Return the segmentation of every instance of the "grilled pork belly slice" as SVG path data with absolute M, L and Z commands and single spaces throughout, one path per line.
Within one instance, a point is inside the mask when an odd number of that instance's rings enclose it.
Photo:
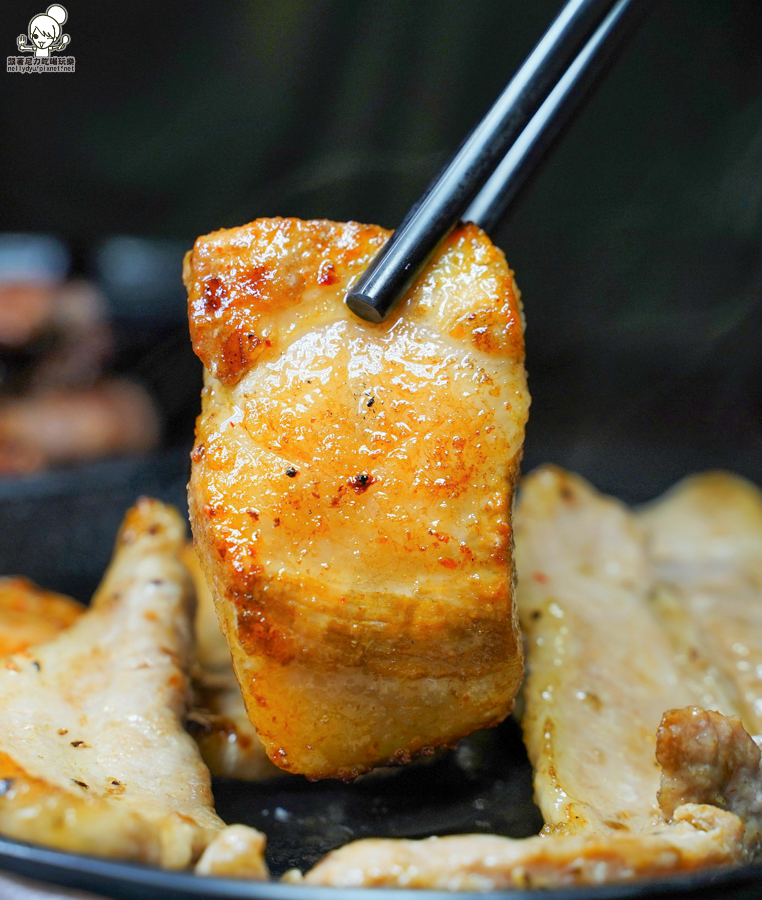
M 650 573 L 643 537 L 631 512 L 619 502 L 601 495 L 579 477 L 548 465 L 523 479 L 515 520 L 519 612 L 526 641 L 528 673 L 525 689 L 526 710 L 522 722 L 527 750 L 535 772 L 535 793 L 548 831 L 604 833 L 624 829 L 637 831 L 661 818 L 656 799 L 660 773 L 653 754 L 656 732 L 664 711 L 697 702 L 672 659 L 671 647 L 645 601 L 650 585 Z
M 0 577 L 0 656 L 19 652 L 30 646 L 46 642 L 71 625 L 84 611 L 85 607 L 69 597 L 42 589 L 24 577 Z
M 747 480 L 724 472 L 710 472 L 686 478 L 664 496 L 641 511 L 639 518 L 647 537 L 649 554 L 656 572 L 654 603 L 680 653 L 680 662 L 686 672 L 698 664 L 705 672 L 704 683 L 719 701 L 713 705 L 721 711 L 738 713 L 751 734 L 762 734 L 762 493 Z
M 128 512 L 119 534 L 114 557 L 90 608 L 73 625 L 45 644 L 5 658 L 0 664 L 0 833 L 69 851 L 182 868 L 191 864 L 226 827 L 213 810 L 209 775 L 190 736 L 183 729 L 193 645 L 193 593 L 190 576 L 178 557 L 184 544 L 184 526 L 177 512 L 156 501 L 144 499 Z M 254 875 L 262 871 L 261 850 L 248 866 Z
M 510 711 L 522 674 L 521 648 L 513 603 L 510 509 L 528 407 L 518 293 L 502 254 L 475 225 L 456 227 L 394 315 L 383 325 L 360 321 L 343 305 L 343 295 L 390 234 L 375 226 L 273 219 L 199 238 L 185 263 L 192 340 L 206 371 L 189 494 L 195 545 L 220 613 L 249 715 L 271 759 L 281 768 L 313 777 L 351 778 L 384 762 L 402 762 L 500 721 Z

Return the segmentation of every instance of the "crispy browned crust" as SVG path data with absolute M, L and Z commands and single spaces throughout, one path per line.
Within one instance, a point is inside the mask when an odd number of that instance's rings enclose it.
M 360 322 L 343 306 L 343 293 L 389 236 L 377 226 L 273 219 L 199 238 L 184 267 L 194 348 L 207 368 L 189 495 L 195 543 L 227 632 L 248 711 L 272 760 L 283 768 L 316 777 L 352 778 L 376 764 L 405 761 L 501 720 L 509 711 L 521 674 L 521 652 L 513 607 L 510 511 L 528 405 L 518 293 L 502 254 L 473 224 L 457 227 L 392 320 L 378 326 Z M 302 374 L 272 390 L 261 381 L 302 340 L 306 355 L 293 362 Z M 313 345 L 329 332 L 337 336 L 339 358 Z M 310 377 L 310 365 L 328 367 L 332 373 Z
M 260 219 L 238 228 L 221 230 L 199 238 L 185 259 L 184 280 L 189 296 L 189 317 L 192 346 L 207 370 L 225 385 L 233 385 L 260 359 L 269 355 L 285 331 L 275 320 L 285 311 L 289 315 L 280 323 L 299 328 L 312 322 L 322 300 L 332 307 L 341 291 L 335 290 L 314 294 L 315 290 L 345 284 L 361 273 L 392 233 L 378 226 L 317 220 L 273 218 Z M 472 240 L 479 241 L 480 256 L 477 265 L 490 267 L 494 284 L 485 285 L 491 300 L 478 309 L 453 303 L 444 325 L 454 338 L 469 337 L 477 349 L 486 352 L 501 352 L 514 359 L 523 359 L 524 347 L 519 296 L 501 251 L 473 224 L 456 227 L 439 254 Z M 397 310 L 392 322 L 404 315 L 419 316 L 426 311 L 412 297 Z
M 661 784 L 657 799 L 665 816 L 671 817 L 677 807 L 685 803 L 701 803 L 719 806 L 740 814 L 748 811 L 737 808 L 739 784 L 750 785 L 760 781 L 760 750 L 744 728 L 739 717 L 729 716 L 695 707 L 666 711 L 657 733 L 656 758 L 662 768 Z

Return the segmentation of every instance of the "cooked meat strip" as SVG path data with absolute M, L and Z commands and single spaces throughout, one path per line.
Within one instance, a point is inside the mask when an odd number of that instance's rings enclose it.
M 250 827 L 241 825 L 231 825 L 220 832 L 205 849 L 195 868 L 195 873 L 199 875 L 256 880 L 268 880 L 269 872 L 264 859 L 264 852 L 266 840 L 263 834 Z
M 529 755 L 535 770 L 535 793 L 548 829 L 567 833 L 629 829 L 635 832 L 660 818 L 656 797 L 660 774 L 654 758 L 655 736 L 664 710 L 696 702 L 673 662 L 668 642 L 644 600 L 651 579 L 643 539 L 632 514 L 620 503 L 597 493 L 583 479 L 552 467 L 544 467 L 523 480 L 516 515 L 516 557 L 519 576 L 518 603 L 527 649 L 526 710 L 522 724 Z
M 522 655 L 513 601 L 510 508 L 528 406 L 518 294 L 502 253 L 473 224 L 456 227 L 396 313 L 380 326 L 356 319 L 343 304 L 343 294 L 390 234 L 377 226 L 274 219 L 200 237 L 185 263 L 192 340 L 206 371 L 189 494 L 195 545 L 219 610 L 249 714 L 271 759 L 281 768 L 313 778 L 351 778 L 385 762 L 402 763 L 504 718 L 511 708 L 522 674 Z
M 652 585 L 647 597 L 648 604 L 668 638 L 673 652 L 672 657 L 685 683 L 694 695 L 697 704 L 703 708 L 716 710 L 726 715 L 736 715 L 741 708 L 739 694 L 732 682 L 728 680 L 722 670 L 709 655 L 699 624 L 689 612 L 680 591 L 670 584 L 657 580 Z
M 0 677 L 0 833 L 68 851 L 182 868 L 191 864 L 226 826 L 213 810 L 209 776 L 196 747 L 183 728 L 193 644 L 193 592 L 189 576 L 179 557 L 185 541 L 183 524 L 177 512 L 154 500 L 143 499 L 127 514 L 118 537 L 115 555 L 89 610 L 52 640 L 1 660 Z M 248 864 L 253 874 L 262 870 L 261 853 Z
M 425 839 L 420 841 L 371 839 L 357 841 L 331 853 L 304 877 L 306 884 L 339 887 L 389 887 L 460 891 L 487 891 L 504 889 L 557 888 L 634 880 L 735 862 L 742 858 L 743 823 L 736 816 L 714 807 L 687 804 L 679 808 L 675 824 L 654 826 L 646 834 L 612 833 L 605 836 L 575 835 L 540 836 L 518 840 L 492 835 L 467 835 Z

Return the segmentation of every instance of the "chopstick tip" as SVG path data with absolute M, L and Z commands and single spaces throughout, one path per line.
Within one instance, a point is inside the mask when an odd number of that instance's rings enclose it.
M 373 304 L 371 298 L 359 292 L 349 291 L 345 297 L 345 304 L 354 314 L 363 319 L 377 324 L 383 321 L 383 318 Z

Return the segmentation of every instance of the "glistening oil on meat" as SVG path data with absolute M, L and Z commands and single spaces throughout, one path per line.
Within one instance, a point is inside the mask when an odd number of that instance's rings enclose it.
M 513 599 L 511 507 L 528 409 L 519 293 L 503 255 L 475 225 L 456 227 L 394 315 L 378 326 L 355 318 L 343 304 L 344 292 L 390 235 L 377 226 L 272 218 L 199 238 L 185 262 L 192 343 L 206 370 L 189 493 L 194 541 L 227 634 L 249 715 L 271 759 L 281 768 L 316 778 L 351 778 L 380 764 L 407 761 L 502 720 L 509 713 L 522 676 L 521 646 Z

